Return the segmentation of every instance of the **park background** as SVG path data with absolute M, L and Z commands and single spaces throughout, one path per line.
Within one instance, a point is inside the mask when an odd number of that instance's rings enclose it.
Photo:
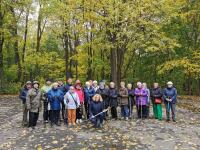
M 65 81 L 67 77 L 80 78 L 83 82 L 89 79 L 113 81 L 118 84 L 122 80 L 135 83 L 139 81 L 147 82 L 150 87 L 154 81 L 158 82 L 164 87 L 167 81 L 172 80 L 180 95 L 200 95 L 200 8 L 200 1 L 196 0 L 66 0 L 22 0 L 18 1 L 14 0 L 3 0 L 0 4 L 0 93 L 5 94 L 16 94 L 24 83 L 28 80 L 37 80 L 44 84 L 45 78 L 51 78 L 55 80 L 61 78 Z

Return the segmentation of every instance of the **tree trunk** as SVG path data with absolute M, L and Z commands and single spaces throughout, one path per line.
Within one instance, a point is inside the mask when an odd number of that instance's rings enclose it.
M 69 49 L 68 51 L 69 45 L 69 40 L 67 35 L 66 32 L 63 36 L 63 40 L 64 42 L 63 43 L 65 55 L 65 64 L 66 78 L 66 82 L 67 80 L 70 76 L 68 68 L 69 64 Z
M 3 49 L 4 37 L 4 33 L 3 35 L 2 31 L 0 31 L 0 88 L 2 88 L 3 84 Z M 3 18 L 4 16 L 1 10 L 0 12 L 0 27 L 2 30 L 3 24 Z M 0 11 L 1 9 L 1 3 L 0 5 Z

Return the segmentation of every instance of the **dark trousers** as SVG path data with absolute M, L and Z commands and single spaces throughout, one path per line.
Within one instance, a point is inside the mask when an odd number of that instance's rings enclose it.
M 115 107 L 111 107 L 111 112 L 112 118 L 118 119 L 117 118 L 117 108 Z
M 138 105 L 137 108 L 137 112 L 138 118 L 147 118 L 147 106 L 145 105 Z
M 82 119 L 82 116 L 83 112 L 82 114 L 83 106 L 82 104 L 80 107 L 76 109 L 76 119 Z
M 59 118 L 60 110 L 51 110 L 51 115 L 52 113 L 51 120 L 51 124 L 58 124 Z
M 85 106 L 85 110 L 87 118 L 88 120 L 89 116 L 89 104 L 86 100 L 84 104 Z
M 175 120 L 176 118 L 175 113 L 176 115 L 176 104 L 174 104 L 169 102 L 165 102 L 166 113 L 167 119 L 170 119 L 170 112 L 171 110 L 172 119 Z
M 35 113 L 36 112 L 29 112 L 29 127 L 35 127 L 36 126 L 39 115 L 39 112 Z
M 95 117 L 96 118 L 91 119 L 91 121 L 94 125 L 94 126 L 98 128 L 99 127 L 101 126 L 99 125 L 103 123 L 104 115 L 102 114 Z
M 63 100 L 61 103 L 62 107 L 61 112 L 63 121 L 65 118 L 65 105 Z
M 48 102 L 46 101 L 45 100 L 43 104 L 44 106 L 43 117 L 44 121 L 49 121 L 50 119 L 50 113 L 48 109 Z

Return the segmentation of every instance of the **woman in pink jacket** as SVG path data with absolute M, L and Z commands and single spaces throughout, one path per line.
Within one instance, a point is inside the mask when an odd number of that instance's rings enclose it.
M 76 123 L 82 123 L 83 108 L 84 104 L 84 93 L 81 82 L 79 81 L 81 80 L 77 80 L 75 86 L 75 91 L 79 97 L 80 102 L 80 106 L 81 107 L 77 108 L 76 113 Z

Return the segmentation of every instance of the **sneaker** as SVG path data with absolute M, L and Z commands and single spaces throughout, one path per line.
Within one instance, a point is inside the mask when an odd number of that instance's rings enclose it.
M 59 123 L 54 124 L 57 126 L 61 126 L 61 124 Z
M 173 122 L 176 122 L 175 118 L 174 120 L 173 118 Z
M 71 124 L 74 126 L 77 124 L 75 123 Z
M 71 125 L 72 127 L 72 123 L 68 123 L 69 128 Z
M 79 123 L 79 119 L 77 119 L 76 121 L 77 125 Z
M 128 121 L 129 119 L 130 118 L 126 117 L 125 120 Z
M 48 120 L 45 120 L 45 123 L 48 123 Z
M 83 122 L 81 118 L 79 121 L 81 124 Z
M 166 122 L 169 122 L 170 120 L 171 119 L 167 119 Z

